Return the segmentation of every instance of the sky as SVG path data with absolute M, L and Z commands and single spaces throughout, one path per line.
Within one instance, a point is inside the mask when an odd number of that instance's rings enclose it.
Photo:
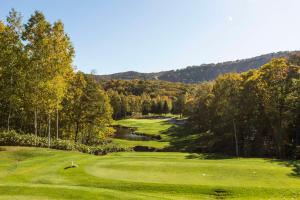
M 299 23 L 300 15 L 300 0 L 294 0 L 84 0 L 0 0 L 0 20 L 4 20 L 10 9 L 14 8 L 23 15 L 24 24 L 35 10 L 39 10 L 44 13 L 48 21 L 53 22 L 59 19 L 63 21 L 66 31 L 70 37 L 76 52 L 74 63 L 77 69 L 86 72 L 94 71 L 98 74 L 107 74 L 126 71 L 153 72 L 183 68 L 187 66 L 227 61 L 252 57 L 267 53 L 289 50 L 300 50 L 300 27 Z

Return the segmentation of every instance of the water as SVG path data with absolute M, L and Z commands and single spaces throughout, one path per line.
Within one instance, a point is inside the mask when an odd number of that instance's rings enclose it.
M 137 134 L 135 132 L 136 130 L 132 128 L 125 127 L 119 126 L 117 126 L 113 128 L 117 129 L 116 130 L 114 137 L 114 138 L 123 139 L 139 141 L 148 141 L 153 139 L 149 136 Z

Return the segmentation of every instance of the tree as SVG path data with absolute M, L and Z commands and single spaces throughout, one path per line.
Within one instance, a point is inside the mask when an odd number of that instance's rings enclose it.
M 28 99 L 34 112 L 34 130 L 36 137 L 38 134 L 38 112 L 48 112 L 48 118 L 50 118 L 50 111 L 46 107 L 48 102 L 47 101 L 49 96 L 47 95 L 48 91 L 47 91 L 46 87 L 50 85 L 48 81 L 50 70 L 51 63 L 49 63 L 49 58 L 51 58 L 51 50 L 52 48 L 49 41 L 50 40 L 51 26 L 49 22 L 47 22 L 44 16 L 41 12 L 37 11 L 30 18 L 25 26 L 25 30 L 23 33 L 23 38 L 27 43 L 25 47 L 25 51 L 29 60 L 26 76 L 26 99 Z M 49 146 L 50 144 L 50 135 L 49 135 Z M 50 129 L 47 131 L 50 133 Z
M 228 152 L 229 151 L 235 152 L 238 157 L 239 148 L 238 150 L 239 137 L 237 133 L 236 127 L 239 122 L 239 97 L 241 86 L 242 79 L 240 75 L 235 73 L 230 74 L 226 74 L 218 77 L 215 82 L 212 91 L 213 98 L 210 107 L 211 105 L 211 130 L 218 136 L 218 140 L 215 145 L 215 147 L 219 152 L 220 148 L 228 148 Z M 231 141 L 235 141 L 233 145 Z
M 146 99 L 143 101 L 142 108 L 142 114 L 144 115 L 148 115 L 151 111 L 151 101 Z
M 181 94 L 180 94 L 177 99 L 176 98 L 174 102 L 173 100 L 173 107 L 172 105 L 173 109 L 172 112 L 175 114 L 180 114 L 181 118 L 182 117 L 185 107 L 185 105 L 187 101 L 187 94 L 185 93 Z
M 24 62 L 23 45 L 21 41 L 21 35 L 22 27 L 21 20 L 22 16 L 13 9 L 9 13 L 6 26 L 2 23 L 0 23 L 0 60 L 1 78 L 0 82 L 1 86 L 1 102 L 3 109 L 7 111 L 7 128 L 9 131 L 11 124 L 11 119 L 14 112 L 20 108 L 21 100 L 21 96 L 24 88 L 22 84 L 23 82 L 24 71 L 23 66 Z
M 84 94 L 84 90 L 86 87 L 87 83 L 85 79 L 84 74 L 81 72 L 77 72 L 71 81 L 66 94 L 62 103 L 62 116 L 65 132 L 64 136 L 65 135 L 69 138 L 73 138 L 75 142 L 77 142 L 81 125 L 84 121 L 84 114 L 84 110 L 82 102 L 82 98 Z M 71 127 L 74 127 L 74 131 L 71 130 Z M 75 134 L 70 134 L 73 133 Z
M 55 86 L 52 90 L 54 92 L 53 97 L 56 105 L 54 105 L 56 108 L 56 137 L 58 140 L 59 134 L 59 117 L 58 112 L 61 107 L 60 105 L 70 81 L 73 76 L 73 72 L 72 63 L 74 55 L 74 49 L 67 34 L 65 33 L 63 23 L 60 21 L 54 23 L 51 33 L 51 37 L 53 54 L 52 66 L 54 69 L 55 73 L 52 80 Z

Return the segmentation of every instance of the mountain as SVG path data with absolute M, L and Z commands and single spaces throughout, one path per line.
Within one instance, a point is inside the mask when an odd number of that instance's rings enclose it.
M 185 68 L 181 69 L 166 71 L 159 72 L 155 73 L 143 73 L 132 71 L 118 73 L 107 75 L 96 75 L 97 80 L 117 79 L 130 80 L 134 79 L 147 80 L 160 80 L 173 82 L 194 83 L 208 81 L 215 79 L 218 75 L 231 72 L 236 72 L 240 73 L 252 69 L 256 69 L 270 61 L 273 58 L 286 57 L 295 51 L 283 51 L 281 52 L 266 54 L 259 56 L 251 58 L 225 62 L 214 64 L 203 64 L 199 66 L 189 66 Z

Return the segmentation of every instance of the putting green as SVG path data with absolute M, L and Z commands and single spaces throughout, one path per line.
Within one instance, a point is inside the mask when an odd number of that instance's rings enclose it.
M 249 159 L 204 159 L 201 155 L 181 153 L 151 152 L 144 153 L 130 152 L 109 154 L 105 156 L 96 156 L 73 152 L 34 148 L 16 147 L 5 147 L 6 151 L 0 151 L 0 200 L 18 200 L 87 199 L 300 199 L 300 191 L 299 162 L 282 162 L 266 159 L 253 158 Z M 79 166 L 75 168 L 69 167 L 72 161 Z

